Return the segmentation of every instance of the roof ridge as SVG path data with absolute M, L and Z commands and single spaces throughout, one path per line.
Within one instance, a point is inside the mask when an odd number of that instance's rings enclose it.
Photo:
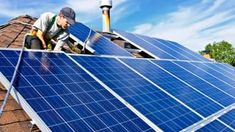
M 8 22 L 13 21 L 20 18 L 28 18 L 32 20 L 36 20 L 37 18 L 36 17 L 32 17 L 32 16 L 25 14 L 27 15 L 21 15 L 11 19 L 11 20 Z

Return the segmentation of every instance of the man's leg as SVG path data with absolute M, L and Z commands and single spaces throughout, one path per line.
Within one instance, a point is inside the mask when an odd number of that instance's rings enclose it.
M 43 49 L 42 46 L 42 42 L 37 38 L 35 38 L 31 40 L 31 49 Z
M 27 36 L 26 37 L 26 43 L 25 44 L 26 48 L 33 49 L 44 49 L 42 47 L 42 43 L 40 39 L 38 37 L 29 35 Z

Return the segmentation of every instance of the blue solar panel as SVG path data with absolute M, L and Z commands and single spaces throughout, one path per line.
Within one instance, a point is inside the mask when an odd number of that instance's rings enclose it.
M 225 123 L 230 126 L 235 130 L 235 109 L 232 110 L 225 114 L 220 117 L 218 118 Z
M 225 64 L 219 63 L 207 63 L 208 66 L 219 71 L 221 71 L 229 77 L 231 77 L 235 78 L 235 73 L 234 75 L 235 72 L 235 71 L 234 71 L 226 66 Z
M 235 68 L 232 66 L 228 64 L 224 63 L 216 63 L 217 66 L 225 69 L 229 71 L 230 72 L 234 73 L 235 72 Z
M 216 103 L 211 99 L 207 97 L 198 91 L 188 84 L 181 81 L 175 77 L 158 67 L 149 61 L 147 60 L 127 59 L 120 59 L 124 62 L 152 81 L 159 86 L 177 98 L 197 112 L 203 116 L 206 117 L 222 109 L 222 107 Z M 179 71 L 175 69 L 178 67 L 173 65 L 173 64 L 166 62 L 162 61 L 158 63 L 165 63 L 169 67 L 174 67 L 174 71 Z M 186 77 L 190 78 L 190 75 Z M 184 73 L 181 74 L 185 75 Z
M 220 69 L 213 67 L 215 68 L 213 68 L 206 63 L 202 64 L 203 63 L 193 63 L 194 65 L 199 67 L 210 74 L 215 77 L 219 80 L 222 81 L 227 84 L 233 87 L 234 89 L 235 87 L 235 78 L 231 76 L 225 72 L 221 71 L 223 70 L 218 70 Z M 235 91 L 234 92 L 235 94 Z
M 183 52 L 178 49 L 174 48 L 168 43 L 167 42 L 167 41 L 160 39 L 153 38 L 141 35 L 135 35 L 146 41 L 150 43 L 151 44 L 150 48 L 153 47 L 157 47 L 161 49 L 167 53 L 173 56 L 177 59 L 182 60 L 186 60 L 195 59 L 193 58 L 194 57 L 190 58 L 182 53 L 180 52 Z M 155 52 L 157 52 L 156 50 Z M 166 59 L 168 59 L 167 57 Z M 195 60 L 197 60 L 196 58 Z
M 31 113 L 27 113 L 31 116 L 36 115 L 41 118 L 37 119 L 33 118 L 36 123 L 42 121 L 50 130 L 55 131 L 109 131 L 153 131 L 150 127 L 136 115 L 116 98 L 112 95 L 96 81 L 91 77 L 74 62 L 64 54 L 60 53 L 38 52 L 27 52 L 25 51 L 14 86 L 16 89 L 31 108 Z M 0 68 L 1 72 L 10 79 L 13 73 L 16 62 L 18 58 L 18 54 L 16 51 L 0 50 L 0 61 L 1 59 Z M 44 128 L 46 126 L 41 126 L 37 124 L 40 128 Z
M 230 65 L 231 64 L 224 63 L 224 66 L 234 71 L 235 73 L 235 67 Z
M 198 130 L 196 131 L 199 132 L 234 132 L 229 128 L 225 126 L 225 125 L 220 122 L 216 120 L 214 120 L 214 121 L 210 123 Z
M 149 54 L 156 58 L 167 59 L 189 60 L 198 61 L 210 61 L 206 59 L 198 54 L 193 52 L 186 48 L 182 46 L 177 43 L 170 41 L 163 40 L 161 39 L 153 38 L 141 35 L 133 34 L 118 30 L 114 30 L 114 32 L 122 37 L 126 40 L 133 44 L 139 48 L 143 50 Z
M 206 81 L 204 81 L 208 78 L 210 78 L 210 76 L 205 74 L 204 72 L 197 68 L 192 66 L 191 63 L 187 62 L 174 61 L 174 63 L 169 61 L 152 61 L 156 64 L 162 67 L 166 70 L 175 75 L 179 78 L 183 80 L 187 83 L 189 84 L 209 97 L 215 101 L 219 103 L 224 106 L 228 106 L 234 103 L 235 101 L 234 96 L 233 98 L 230 94 L 223 91 L 218 88 L 216 84 L 216 86 L 212 85 Z M 183 67 L 179 67 L 179 65 L 181 66 Z M 197 75 L 199 76 L 194 76 Z
M 113 58 L 92 57 L 78 56 L 72 56 L 76 61 L 93 74 L 100 80 L 104 83 L 125 100 L 129 103 L 146 117 L 160 128 L 165 131 L 178 131 L 183 129 L 197 122 L 203 118 L 191 111 L 186 107 L 164 92 L 134 72 L 117 60 Z
M 176 59 L 176 57 L 175 56 L 170 54 L 165 51 L 164 50 L 162 47 L 157 47 L 152 45 L 151 43 L 147 42 L 133 34 L 132 34 L 125 32 L 117 30 L 114 31 L 114 32 L 119 35 L 120 35 L 126 39 L 128 41 L 133 43 L 131 44 L 135 44 L 135 46 L 143 50 L 155 58 L 170 59 Z
M 130 56 L 132 55 L 117 45 L 113 43 L 106 38 L 104 37 L 100 34 L 94 31 L 88 27 L 84 25 L 81 23 L 75 23 L 74 25 L 70 26 L 69 30 L 71 34 L 81 41 L 84 42 L 85 42 L 88 36 L 89 40 L 89 44 L 87 46 L 91 47 L 94 51 L 95 50 L 94 54 L 99 55 L 111 55 L 126 56 Z M 89 34 L 90 32 L 90 36 Z
M 191 60 L 205 61 L 209 61 L 209 60 L 205 58 L 198 53 L 194 52 L 190 50 L 178 43 L 171 41 L 166 41 L 169 43 L 166 43 L 167 45 L 170 44 L 168 45 L 174 49 L 177 49 L 177 51 L 181 51 L 179 52 L 189 57 L 190 59 L 191 57 Z
M 180 65 L 184 67 L 186 69 L 193 73 L 199 77 L 203 78 L 206 82 L 212 85 L 217 89 L 224 92 L 225 93 L 231 97 L 235 98 L 235 88 L 230 84 L 234 84 L 235 81 L 233 82 L 226 83 L 218 79 L 219 76 L 212 76 L 217 73 L 216 72 L 207 67 L 202 64 L 197 63 L 193 62 L 192 63 L 182 62 L 175 62 L 175 63 Z M 196 82 L 200 84 L 202 83 L 200 82 Z M 217 97 L 218 99 L 222 97 L 218 97 Z M 223 97 L 225 96 L 221 96 Z M 195 66 L 196 65 L 198 66 Z M 198 67 L 199 66 L 201 67 Z

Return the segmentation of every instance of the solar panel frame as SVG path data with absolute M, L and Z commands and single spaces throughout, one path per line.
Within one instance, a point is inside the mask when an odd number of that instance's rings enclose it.
M 235 108 L 234 109 L 232 109 L 224 114 L 225 115 L 220 116 L 218 119 L 223 122 L 229 126 L 235 131 Z M 234 107 L 235 107 L 235 103 L 234 102 Z
M 217 120 L 214 120 L 214 121 L 204 126 L 198 130 L 196 131 L 199 132 L 203 132 L 207 131 L 216 132 L 232 132 L 234 131 L 221 122 Z
M 26 105 L 24 105 L 24 108 L 28 110 L 25 111 L 28 113 L 30 113 L 30 117 L 32 117 L 36 120 L 37 124 L 42 131 L 50 131 L 49 127 L 47 126 L 37 114 L 35 114 L 35 112 L 30 105 L 24 101 L 24 99 L 21 95 L 20 102 L 22 99 L 24 103 L 26 103 Z M 130 129 L 131 125 L 129 124 L 128 126 L 128 122 L 132 120 L 133 119 L 127 119 L 129 120 L 125 123 L 122 124 L 126 126 L 122 128 L 126 129 L 124 130 Z M 60 130 L 61 125 L 64 125 L 62 124 L 57 126 L 50 125 L 55 128 L 52 129 L 57 131 Z M 53 105 L 59 105 L 57 106 L 59 107 L 63 107 L 63 102 L 62 104 L 57 102 L 53 102 Z M 144 128 L 144 125 L 140 126 L 136 124 L 137 125 L 135 125 L 137 130 L 137 131 L 142 129 L 140 128 Z M 2 84 L 8 85 L 6 77 L 4 80 L 4 76 L 0 76 L 3 78 L 0 78 L 0 79 L 6 81 Z M 73 60 L 70 60 L 70 58 L 63 54 L 63 55 L 67 57 L 76 67 L 80 67 L 75 63 L 74 64 Z M 136 123 L 140 124 L 142 123 L 136 119 L 131 123 Z M 34 62 L 33 61 L 32 66 L 34 66 L 38 65 L 38 62 Z M 45 93 L 49 95 L 45 95 L 43 96 L 48 96 L 48 98 L 54 97 L 47 93 Z M 70 118 L 69 115 L 67 119 L 61 118 L 66 122 L 67 122 L 66 120 Z M 47 76 L 49 74 L 45 73 L 42 73 L 42 74 Z M 47 114 L 43 115 L 39 115 L 42 116 L 50 116 Z M 40 108 L 41 108 L 39 104 L 37 104 L 39 109 Z M 15 96 L 14 95 L 15 99 L 20 99 Z M 36 72 L 38 71 L 33 71 L 37 74 L 40 74 Z M 58 63 L 59 61 L 55 62 L 51 62 L 54 63 Z M 94 79 L 87 74 L 88 76 L 94 80 Z M 16 90 L 13 91 L 19 94 Z M 51 112 L 49 111 L 45 111 L 46 113 Z M 69 130 L 64 127 L 64 129 L 69 131 Z M 56 77 L 54 78 L 56 78 L 60 81 L 61 80 Z M 38 92 L 37 92 L 37 94 L 43 94 Z M 69 103 L 66 101 L 64 101 L 64 103 Z M 109 130 L 112 128 L 108 129 L 110 128 L 106 129 L 104 130 Z M 75 131 L 72 127 L 71 130 Z M 122 112 L 119 112 L 119 114 L 122 114 Z M 71 125 L 73 123 L 71 121 L 70 123 Z M 69 125 L 67 126 L 71 127 L 73 126 Z M 52 104 L 49 103 L 49 105 L 52 105 Z M 99 83 L 96 84 L 100 85 L 101 86 Z M 53 90 L 55 92 L 58 94 L 57 92 Z M 61 98 L 62 100 L 65 98 Z M 114 126 L 112 129 L 114 130 Z M 150 127 L 149 130 L 150 131 L 151 131 Z M 125 106 L 124 104 L 121 105 Z M 134 115 L 137 117 L 139 116 Z M 60 53 L 62 54 L 63 53 L 59 52 Z M 60 63 L 60 64 L 64 65 L 61 63 Z M 86 73 L 85 70 L 84 73 Z M 51 90 L 47 89 L 49 90 L 48 92 Z M 51 113 L 52 115 L 54 114 L 52 113 Z M 124 116 L 126 116 L 125 113 Z M 73 125 L 77 125 L 75 124 L 73 124 Z M 41 52 L 43 51 L 38 51 Z M 108 93 L 111 95 L 109 92 Z M 32 94 L 34 93 L 29 93 Z M 116 97 L 115 99 L 117 100 Z M 80 122 L 83 123 L 85 122 Z M 94 123 L 93 125 L 95 126 Z M 124 128 L 126 127 L 127 129 Z M 45 52 L 44 50 L 43 52 Z M 1 55 L 1 51 L 0 53 Z M 25 61 L 24 59 L 23 61 Z M 53 76 L 55 76 L 54 74 Z M 40 86 L 39 84 L 38 86 Z M 36 95 L 35 93 L 34 95 Z M 104 96 L 103 94 L 102 96 Z M 52 99 L 51 101 L 53 101 Z M 118 103 L 117 101 L 116 103 Z M 120 101 L 119 103 L 121 103 Z M 72 108 L 71 110 L 73 110 Z M 63 112 L 62 110 L 61 112 Z M 92 121 L 91 119 L 90 121 Z M 84 124 L 83 126 L 85 126 Z M 117 129 L 116 127 L 115 129 Z M 29 107 L 31 108 L 28 108 Z M 115 111 L 114 112 L 115 114 Z M 96 123 L 97 125 L 97 122 Z
M 231 127 L 223 122 L 219 119 L 218 118 L 222 116 L 233 109 L 234 109 L 235 103 L 231 105 L 226 107 L 223 109 L 204 119 L 200 121 L 195 125 L 192 125 L 188 127 L 181 131 L 187 132 L 190 131 L 194 131 L 198 130 L 207 125 L 211 123 L 216 120 L 217 120 L 227 127 L 227 128 L 232 129 Z
M 12 91 L 11 89 L 10 93 L 17 103 L 21 105 L 23 107 L 25 112 L 33 119 L 35 120 L 33 121 L 37 121 L 37 124 L 40 129 L 41 130 L 46 132 L 50 132 L 51 130 L 49 128 L 41 118 L 37 115 L 33 109 L 24 99 L 15 89 L 13 85 Z M 4 87 L 8 90 L 10 83 L 8 80 L 9 79 L 10 81 L 11 77 L 6 77 L 0 70 L 0 80 Z M 18 49 L 10 49 L 0 48 L 0 50 L 4 50 L 8 51 L 12 50 L 21 51 Z M 0 51 L 0 57 L 4 57 L 1 53 Z M 7 76 L 13 76 L 8 74 Z M 10 66 L 9 64 L 8 66 Z M 16 66 L 16 63 L 15 64 Z

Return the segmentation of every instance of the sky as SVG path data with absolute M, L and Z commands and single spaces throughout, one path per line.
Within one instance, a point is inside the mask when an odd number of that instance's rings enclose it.
M 144 35 L 175 41 L 194 51 L 198 51 L 203 50 L 208 43 L 218 42 L 223 40 L 227 41 L 235 46 L 235 0 L 113 0 L 113 6 L 111 10 L 111 28 Z M 77 15 L 76 19 L 79 21 L 96 30 L 102 30 L 102 21 L 100 5 L 100 0 L 43 0 L 43 2 L 40 0 L 0 0 L 0 25 L 7 23 L 11 19 L 18 16 L 27 14 L 38 18 L 42 12 L 51 12 L 58 13 L 62 7 L 68 6 L 74 9 Z

